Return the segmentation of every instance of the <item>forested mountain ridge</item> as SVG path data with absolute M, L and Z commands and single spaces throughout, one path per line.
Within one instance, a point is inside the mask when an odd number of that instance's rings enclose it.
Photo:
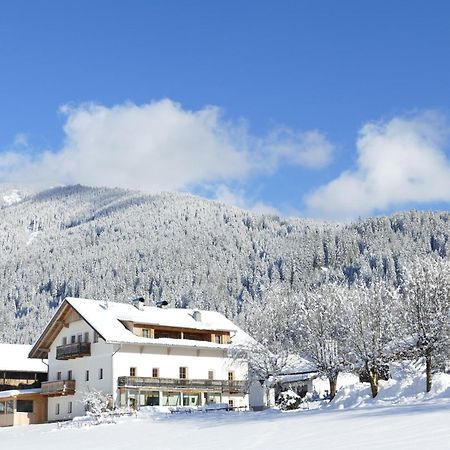
M 298 219 L 282 219 L 275 216 L 262 216 L 186 194 L 147 195 L 123 190 L 70 186 L 41 192 L 0 208 L 0 342 L 32 342 L 65 296 L 75 296 L 126 301 L 137 296 L 143 296 L 151 302 L 164 298 L 173 306 L 216 309 L 238 320 L 242 307 L 252 299 L 257 303 L 265 289 L 274 284 L 292 292 L 299 292 L 324 278 L 354 281 L 356 277 L 383 277 L 390 284 L 398 284 L 402 262 L 416 256 L 434 252 L 446 259 L 450 253 L 450 214 L 412 211 L 387 217 L 370 218 L 343 225 L 322 223 Z

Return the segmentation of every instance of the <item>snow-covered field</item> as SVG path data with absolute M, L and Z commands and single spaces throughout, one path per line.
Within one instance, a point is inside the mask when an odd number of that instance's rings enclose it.
M 55 424 L 0 429 L 0 447 L 21 450 L 63 449 L 68 450 L 123 450 L 140 448 L 177 450 L 182 449 L 289 449 L 306 448 L 310 450 L 335 449 L 424 449 L 428 450 L 450 448 L 450 375 L 440 374 L 435 376 L 433 388 L 430 394 L 423 394 L 424 383 L 423 366 L 399 365 L 392 370 L 393 379 L 382 383 L 378 399 L 372 401 L 367 384 L 360 384 L 353 375 L 342 376 L 339 391 L 333 402 L 312 402 L 309 410 L 285 412 L 270 410 L 262 412 L 245 412 L 171 413 L 152 410 L 140 412 L 137 417 L 127 417 L 116 419 L 116 423 L 82 427 L 66 422 L 62 428 Z M 315 384 L 318 390 L 326 389 L 326 383 L 320 381 Z
M 20 450 L 62 449 L 67 450 L 85 450 L 96 449 L 121 450 L 141 448 L 158 449 L 244 449 L 294 449 L 305 448 L 309 450 L 336 449 L 444 449 L 450 446 L 450 401 L 418 405 L 403 405 L 346 410 L 317 410 L 301 412 L 284 413 L 272 410 L 258 413 L 232 413 L 170 414 L 121 419 L 117 424 L 108 424 L 87 428 L 70 428 L 58 429 L 55 424 L 0 429 L 1 448 Z

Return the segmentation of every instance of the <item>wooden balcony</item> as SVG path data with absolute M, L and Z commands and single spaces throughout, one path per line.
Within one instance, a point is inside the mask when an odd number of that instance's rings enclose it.
M 75 380 L 58 380 L 56 381 L 51 381 L 43 382 L 41 386 L 42 390 L 42 394 L 48 396 L 58 396 L 73 395 L 75 392 Z
M 247 390 L 246 381 L 236 380 L 221 380 L 199 379 L 186 379 L 166 378 L 136 377 L 123 376 L 118 378 L 118 387 L 139 388 L 174 390 L 190 390 L 209 391 L 227 393 L 245 393 Z
M 91 352 L 91 344 L 88 342 L 78 342 L 69 344 L 66 345 L 58 346 L 56 350 L 56 359 L 61 360 L 65 360 L 77 358 L 86 356 L 90 356 Z

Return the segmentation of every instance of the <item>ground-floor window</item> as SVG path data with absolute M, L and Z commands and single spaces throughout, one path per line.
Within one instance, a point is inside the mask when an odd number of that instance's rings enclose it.
M 183 406 L 192 406 L 190 407 L 199 406 L 200 404 L 200 395 L 198 394 L 185 394 L 187 393 L 183 394 Z
M 206 396 L 206 403 L 209 404 L 214 404 L 221 403 L 221 394 L 219 393 L 207 393 Z
M 141 393 L 141 406 L 159 406 L 159 391 L 147 391 L 143 393 Z
M 181 404 L 180 399 L 180 393 L 176 392 L 163 392 L 162 395 L 162 405 L 165 406 L 178 406 Z
M 16 408 L 17 412 L 33 413 L 33 401 L 31 400 L 17 400 L 16 404 Z

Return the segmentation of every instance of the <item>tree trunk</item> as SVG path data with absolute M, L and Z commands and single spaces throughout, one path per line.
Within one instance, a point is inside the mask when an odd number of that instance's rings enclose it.
M 329 377 L 330 395 L 330 400 L 331 400 L 335 397 L 337 389 L 337 376 L 333 376 L 335 377 Z
M 431 352 L 427 349 L 425 360 L 426 358 L 426 393 L 430 392 L 432 385 L 432 361 Z
M 372 399 L 376 397 L 378 393 L 379 385 L 378 387 L 379 376 L 377 368 L 369 368 L 369 366 L 366 362 L 366 370 L 369 377 L 370 384 L 372 396 Z

